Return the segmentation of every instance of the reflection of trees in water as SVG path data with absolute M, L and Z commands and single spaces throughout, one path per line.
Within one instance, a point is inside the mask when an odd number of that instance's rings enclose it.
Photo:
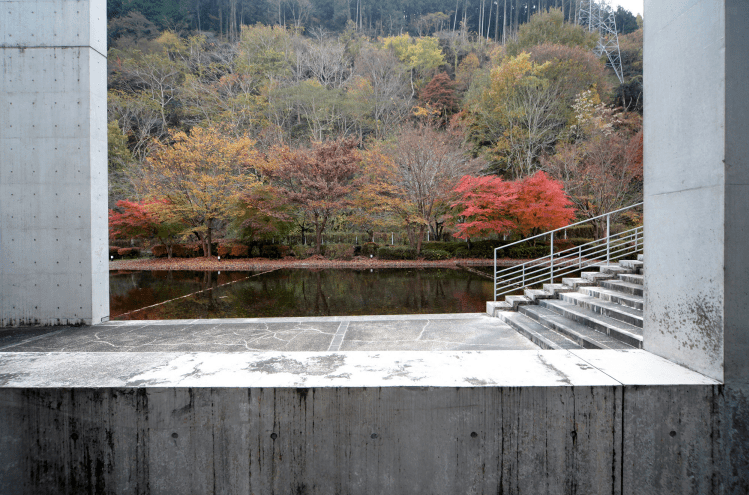
M 465 271 L 437 269 L 332 270 L 313 270 L 288 269 L 259 275 L 229 286 L 217 287 L 232 281 L 246 278 L 250 274 L 238 272 L 218 275 L 214 272 L 164 273 L 157 276 L 139 276 L 140 283 L 146 282 L 137 294 L 128 292 L 112 298 L 120 297 L 118 304 L 129 311 L 166 300 L 202 290 L 200 294 L 175 301 L 133 315 L 134 319 L 306 316 L 469 312 L 481 312 L 491 293 L 491 283 Z

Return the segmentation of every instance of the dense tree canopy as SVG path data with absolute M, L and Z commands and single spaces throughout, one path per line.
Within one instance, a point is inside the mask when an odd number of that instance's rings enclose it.
M 556 215 L 554 222 L 543 222 L 560 203 L 530 193 L 533 189 L 569 196 L 581 217 L 635 201 L 641 196 L 641 158 L 635 158 L 642 106 L 642 30 L 622 35 L 623 85 L 591 50 L 595 40 L 580 27 L 565 21 L 575 16 L 576 2 L 557 0 L 458 1 L 352 0 L 206 0 L 150 4 L 137 0 L 110 1 L 109 124 L 110 203 L 115 226 L 142 213 L 165 229 L 145 235 L 168 245 L 176 238 L 198 240 L 209 257 L 213 238 L 241 239 L 252 244 L 315 230 L 316 251 L 321 253 L 323 232 L 366 232 L 371 239 L 378 228 L 401 232 L 418 251 L 427 233 L 437 237 L 444 233 L 472 236 L 523 235 L 557 226 L 567 213 Z M 454 189 L 467 174 L 474 178 L 474 194 L 496 194 L 482 220 L 477 209 L 483 200 L 454 209 Z M 133 231 L 121 230 L 119 236 L 145 237 Z

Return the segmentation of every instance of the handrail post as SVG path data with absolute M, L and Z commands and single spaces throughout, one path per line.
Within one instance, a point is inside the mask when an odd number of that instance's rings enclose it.
M 553 284 L 554 282 L 554 232 L 552 232 L 551 235 L 551 242 L 550 261 L 551 265 L 550 270 L 550 283 Z
M 582 269 L 582 257 L 581 255 L 582 251 L 582 247 L 580 244 L 578 247 L 579 265 L 579 269 Z
M 525 263 L 523 263 L 522 266 L 522 283 L 521 288 L 524 288 L 525 286 Z
M 609 213 L 606 217 L 606 257 L 607 267 L 610 263 L 610 215 Z
M 493 288 L 494 298 L 494 302 L 498 301 L 497 300 L 497 250 L 495 247 L 494 252 L 494 284 Z

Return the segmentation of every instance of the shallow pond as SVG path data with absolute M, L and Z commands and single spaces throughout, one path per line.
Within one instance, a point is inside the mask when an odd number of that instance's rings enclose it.
M 134 319 L 138 320 L 279 317 L 460 313 L 485 312 L 485 302 L 492 299 L 492 281 L 479 275 L 458 269 L 423 268 L 419 269 L 329 269 L 323 270 L 281 269 L 263 273 L 244 272 L 152 271 L 131 272 L 111 271 L 110 276 L 110 313 L 112 319 Z

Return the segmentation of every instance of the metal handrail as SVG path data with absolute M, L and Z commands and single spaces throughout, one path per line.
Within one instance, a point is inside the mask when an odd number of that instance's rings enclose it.
M 581 269 L 592 264 L 605 261 L 607 265 L 614 259 L 639 251 L 643 244 L 643 230 L 642 226 L 612 235 L 610 231 L 612 216 L 625 211 L 641 206 L 642 202 L 572 224 L 494 249 L 494 301 L 499 296 L 535 285 L 546 279 L 553 283 L 554 279 Z M 550 254 L 530 261 L 497 271 L 497 254 L 500 250 L 550 235 Z M 556 252 L 554 248 L 555 234 L 571 227 L 592 222 L 606 217 L 606 237 Z M 570 255 L 576 258 L 576 262 L 571 261 Z M 500 278 L 504 285 L 500 287 Z

